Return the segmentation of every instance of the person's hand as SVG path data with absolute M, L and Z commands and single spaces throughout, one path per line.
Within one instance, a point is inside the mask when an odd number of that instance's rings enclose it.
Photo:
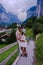
M 20 40 L 22 42 L 26 42 L 24 40 Z

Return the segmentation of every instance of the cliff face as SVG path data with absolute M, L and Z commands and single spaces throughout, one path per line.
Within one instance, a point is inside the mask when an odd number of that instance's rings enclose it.
M 37 0 L 37 18 L 40 18 L 38 17 L 43 16 L 43 0 Z
M 41 14 L 39 15 L 43 16 L 43 0 L 41 0 Z

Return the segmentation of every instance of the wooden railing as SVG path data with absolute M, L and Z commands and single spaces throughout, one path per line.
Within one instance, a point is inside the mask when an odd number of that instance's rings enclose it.
M 10 55 L 1 62 L 0 65 L 5 65 L 13 55 L 17 52 L 18 52 L 18 47 L 17 49 L 13 51 Z M 1 49 L 0 48 L 0 53 L 2 53 L 7 50 L 16 45 L 18 43 L 16 42 L 14 43 L 13 43 Z

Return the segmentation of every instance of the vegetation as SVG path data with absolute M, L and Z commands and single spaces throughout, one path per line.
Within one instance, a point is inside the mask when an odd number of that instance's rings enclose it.
M 26 34 L 25 32 L 26 36 L 33 37 L 33 34 L 32 29 L 26 28 Z
M 26 24 L 24 25 L 26 29 L 26 36 L 34 36 L 34 39 L 38 33 L 39 35 L 40 33 L 40 37 L 37 39 L 36 44 L 36 57 L 37 63 L 34 65 L 43 65 L 43 17 L 38 18 L 38 19 L 34 17 L 29 19 L 28 19 Z
M 29 28 L 32 29 L 34 35 L 35 37 L 38 33 L 42 33 L 43 31 L 43 17 L 41 17 L 38 19 L 35 17 L 31 17 L 33 18 L 28 19 L 26 23 L 25 22 L 24 26 Z
M 0 37 L 6 33 L 7 32 L 2 32 L 1 34 L 0 32 Z
M 2 45 L 0 42 L 0 49 L 8 45 L 8 44 L 3 43 Z
M 0 40 L 0 44 L 8 44 L 12 43 L 16 41 L 15 29 L 12 29 L 10 35 L 9 32 L 7 38 L 6 35 L 3 39 L 5 39 L 5 41 L 1 41 L 3 40 L 1 38 Z
M 14 62 L 18 55 L 18 52 L 16 52 L 11 58 L 5 65 L 12 65 L 13 61 Z
M 22 25 L 26 28 L 26 34 L 25 32 L 26 36 L 33 37 L 37 36 L 36 35 L 40 33 L 41 34 L 39 38 L 37 39 L 36 44 L 36 58 L 37 62 L 36 65 L 43 65 L 43 17 L 41 17 L 38 19 L 35 17 L 33 17 L 31 18 L 27 20 L 26 20 L 25 24 L 24 21 Z M 9 44 L 7 43 L 12 43 L 16 41 L 15 30 L 14 29 L 11 31 L 11 35 L 10 33 L 9 37 L 6 38 L 7 42 L 4 42 L 0 41 L 0 43 L 7 44 L 5 43 Z M 17 46 L 14 47 L 6 51 L 2 54 L 0 54 L 0 59 L 1 57 L 0 62 L 6 58 L 10 53 L 13 53 L 11 52 L 15 50 L 15 48 L 19 47 Z M 16 57 L 15 56 L 19 55 L 18 54 L 17 52 L 8 62 L 8 63 L 5 64 L 7 65 L 11 65 L 13 61 L 14 61 Z M 16 28 L 17 26 L 16 22 L 15 25 L 13 22 L 13 24 L 8 27 L 10 28 Z M 0 46 L 0 48 L 2 47 L 4 46 Z M 16 55 L 16 54 L 17 54 L 18 55 Z
M 36 17 L 30 17 L 32 18 L 28 19 L 22 23 L 22 26 L 27 27 L 31 29 L 36 20 Z
M 12 30 L 10 36 L 6 39 L 7 41 L 7 43 L 12 43 L 16 41 L 16 39 L 15 30 Z
M 17 23 L 13 23 L 9 25 L 8 28 L 17 28 Z
M 43 65 L 43 33 L 42 33 L 36 42 L 36 58 L 37 62 L 36 65 Z
M 8 50 L 0 54 L 0 62 L 1 62 L 11 54 L 18 46 L 19 45 L 16 45 L 14 46 Z
M 28 19 L 24 22 L 23 22 L 22 26 L 30 28 L 32 28 L 33 25 L 36 20 L 36 17 L 30 17 L 32 18 Z
M 36 34 L 41 33 L 43 32 L 43 18 L 41 16 L 38 20 L 37 18 L 32 28 L 33 30 L 34 35 L 38 35 Z

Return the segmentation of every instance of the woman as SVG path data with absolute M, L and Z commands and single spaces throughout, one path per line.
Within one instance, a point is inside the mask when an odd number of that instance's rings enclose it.
M 26 46 L 27 48 L 27 43 L 25 35 L 22 31 L 21 34 L 21 40 L 24 40 L 20 42 L 22 43 L 20 43 L 21 45 L 22 55 L 27 57 Z

